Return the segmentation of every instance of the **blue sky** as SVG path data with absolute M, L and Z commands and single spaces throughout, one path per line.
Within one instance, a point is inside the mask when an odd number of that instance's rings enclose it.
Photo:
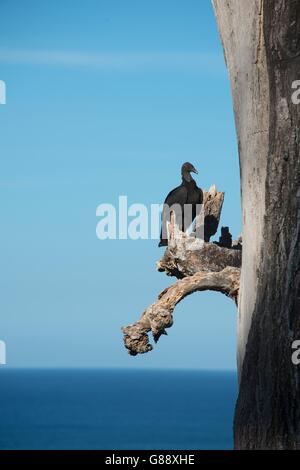
M 240 196 L 238 160 L 229 84 L 212 8 L 209 0 L 123 1 L 119 0 L 55 1 L 29 1 L 2 0 L 0 7 L 1 20 L 0 43 L 0 79 L 7 83 L 7 105 L 0 105 L 0 128 L 1 256 L 0 339 L 6 341 L 8 365 L 14 367 L 168 367 L 230 369 L 235 368 L 235 338 L 236 310 L 232 301 L 217 293 L 200 293 L 189 297 L 176 309 L 174 325 L 150 354 L 132 358 L 124 350 L 120 328 L 138 319 L 144 308 L 154 301 L 160 291 L 174 281 L 155 270 L 155 263 L 163 253 L 154 240 L 113 240 L 101 241 L 96 238 L 96 207 L 103 202 L 116 204 L 120 195 L 127 195 L 129 204 L 136 202 L 147 204 L 163 202 L 168 191 L 180 183 L 180 165 L 189 160 L 199 169 L 197 183 L 206 189 L 213 183 L 226 192 L 221 224 L 228 225 L 235 238 L 240 234 Z

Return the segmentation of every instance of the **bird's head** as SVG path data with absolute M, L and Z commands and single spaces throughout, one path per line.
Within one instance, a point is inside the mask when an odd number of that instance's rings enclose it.
M 194 166 L 191 163 L 187 162 L 183 164 L 181 170 L 182 177 L 186 180 L 189 181 L 191 180 L 191 176 L 190 173 L 192 172 L 198 174 L 198 172 Z

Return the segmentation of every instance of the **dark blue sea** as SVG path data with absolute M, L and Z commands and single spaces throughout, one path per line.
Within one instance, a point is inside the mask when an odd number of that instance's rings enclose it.
M 46 370 L 20 370 L 6 369 L 0 368 L 0 449 L 131 449 L 182 449 L 186 450 L 199 449 L 229 449 L 233 447 L 232 426 L 233 415 L 237 392 L 236 376 L 234 372 L 181 371 L 169 370 L 78 370 L 74 369 Z

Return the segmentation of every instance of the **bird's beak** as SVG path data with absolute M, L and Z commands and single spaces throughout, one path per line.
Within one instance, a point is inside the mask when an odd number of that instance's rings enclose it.
M 192 172 L 195 172 L 193 173 L 198 174 L 198 170 L 197 169 L 196 170 L 194 166 Z

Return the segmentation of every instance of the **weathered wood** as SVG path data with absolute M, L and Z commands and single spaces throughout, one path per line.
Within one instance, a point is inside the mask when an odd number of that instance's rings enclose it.
M 180 279 L 187 276 L 191 276 L 200 271 L 203 272 L 217 272 L 222 270 L 228 266 L 241 268 L 242 253 L 241 249 L 229 248 L 221 247 L 213 243 L 204 243 L 197 247 L 190 238 L 184 238 L 175 244 L 170 244 L 163 257 L 157 264 L 158 271 L 163 272 L 170 276 L 174 276 Z
M 204 218 L 205 231 L 204 236 L 204 241 L 209 242 L 211 237 L 217 233 L 217 231 L 221 215 L 222 208 L 224 200 L 224 192 L 218 192 L 215 185 L 212 185 L 208 191 L 204 191 L 203 197 L 204 211 L 205 211 Z
M 196 238 L 194 231 L 190 236 L 180 231 L 176 225 L 176 222 L 173 218 L 169 228 L 170 236 L 168 246 L 162 258 L 157 264 L 158 271 L 164 272 L 169 276 L 174 276 L 180 279 L 187 276 L 191 276 L 198 272 L 215 272 L 223 270 L 226 266 L 241 267 L 241 245 L 236 245 L 230 249 L 219 246 L 214 243 L 209 243 Z M 208 191 L 204 191 L 204 196 L 203 200 L 204 206 L 204 230 L 206 233 L 205 239 L 209 240 L 211 236 L 215 234 L 218 228 L 224 199 L 224 192 L 218 192 L 214 184 Z
M 242 269 L 238 320 L 237 351 L 238 372 L 240 376 L 253 311 L 256 301 L 257 286 L 258 278 L 257 274 L 261 260 L 261 248 L 263 241 L 263 232 L 265 208 L 265 185 L 269 135 L 269 119 L 267 106 L 269 101 L 269 84 L 262 26 L 263 16 L 263 4 L 261 0 L 213 0 L 220 34 L 224 49 L 225 59 L 230 79 L 233 101 L 239 153 L 241 182 L 243 237 L 243 265 Z
M 173 322 L 173 318 L 172 314 L 176 305 L 187 296 L 197 291 L 211 290 L 220 292 L 230 297 L 237 303 L 240 273 L 240 269 L 231 267 L 228 267 L 218 272 L 198 272 L 194 275 L 178 281 L 174 284 L 163 291 L 159 296 L 157 302 L 149 306 L 143 313 L 140 320 L 133 324 L 123 328 L 125 346 L 131 355 L 135 355 L 145 353 L 152 350 L 152 346 L 149 342 L 148 334 L 150 330 L 156 343 L 161 335 L 166 333 L 165 329 L 172 326 Z
M 148 307 L 142 315 L 140 320 L 133 324 L 123 328 L 125 346 L 131 355 L 145 353 L 152 350 L 152 346 L 149 342 L 148 334 L 151 330 L 155 342 L 173 323 L 172 313 L 175 307 L 182 299 L 196 291 L 209 290 L 218 291 L 230 297 L 237 303 L 239 288 L 241 260 L 241 244 L 237 243 L 233 248 L 226 248 L 213 243 L 207 243 L 202 239 L 195 238 L 195 234 L 189 235 L 180 231 L 173 214 L 168 225 L 169 239 L 167 248 L 163 257 L 157 264 L 158 270 L 172 276 L 176 277 L 180 280 L 163 291 L 158 297 L 158 301 Z M 215 233 L 218 227 L 225 194 L 217 191 L 214 185 L 208 191 L 204 193 L 204 215 L 209 217 L 209 237 Z
M 240 387 L 235 417 L 235 447 L 239 449 L 300 449 L 300 368 L 291 363 L 291 342 L 300 337 L 300 305 L 299 301 L 300 285 L 300 160 L 299 155 L 300 133 L 300 106 L 292 103 L 292 82 L 300 79 L 300 2 L 288 0 L 213 0 L 231 83 L 240 158 L 243 222 L 243 258 L 239 301 L 238 340 L 238 359 Z

